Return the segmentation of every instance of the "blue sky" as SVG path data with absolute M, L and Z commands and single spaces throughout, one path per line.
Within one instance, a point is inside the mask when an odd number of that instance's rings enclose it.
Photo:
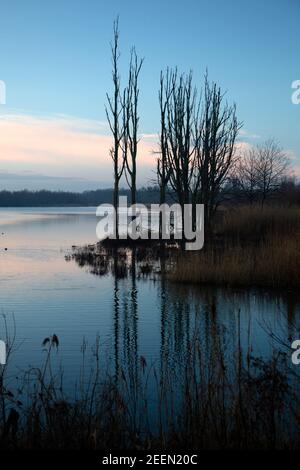
M 74 190 L 78 178 L 84 178 L 88 188 L 98 184 L 110 185 L 111 177 L 109 157 L 105 155 L 107 142 L 99 144 L 99 160 L 97 160 L 96 139 L 90 153 L 84 154 L 78 142 L 78 155 L 72 160 L 75 151 L 67 152 L 65 144 L 76 132 L 95 139 L 95 134 L 106 137 L 104 104 L 106 91 L 111 89 L 109 44 L 112 34 L 112 23 L 117 14 L 120 18 L 121 42 L 121 74 L 125 79 L 130 47 L 135 44 L 138 53 L 145 58 L 141 79 L 140 130 L 146 137 L 146 143 L 142 151 L 150 153 L 143 160 L 141 183 L 146 182 L 151 165 L 151 137 L 159 130 L 159 112 L 157 98 L 160 70 L 170 66 L 176 66 L 183 71 L 193 70 L 196 83 L 201 87 L 206 67 L 212 80 L 216 80 L 227 93 L 228 100 L 237 102 L 239 119 L 245 122 L 243 139 L 254 142 L 274 136 L 290 154 L 296 166 L 300 157 L 300 142 L 299 135 L 300 107 L 291 103 L 291 82 L 300 78 L 299 39 L 300 0 L 226 0 L 184 0 L 123 1 L 81 0 L 1 0 L 0 54 L 0 79 L 5 81 L 7 89 L 7 104 L 0 107 L 0 185 L 12 188 L 29 185 L 63 185 L 63 178 L 74 179 Z M 47 149 L 40 142 L 55 140 L 57 128 L 64 145 L 57 139 L 57 148 Z M 8 136 L 15 134 L 16 142 L 10 143 Z M 14 183 L 13 173 L 18 173 L 18 182 Z M 4 142 L 1 147 L 1 134 L 5 133 Z M 35 182 L 29 184 L 28 174 Z M 36 146 L 32 139 L 36 131 Z M 4 182 L 5 173 L 11 174 Z M 39 175 L 48 176 L 44 181 Z M 21 174 L 27 175 L 22 182 Z

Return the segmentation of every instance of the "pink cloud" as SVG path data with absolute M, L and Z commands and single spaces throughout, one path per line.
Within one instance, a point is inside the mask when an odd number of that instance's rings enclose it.
M 68 116 L 38 117 L 30 115 L 14 114 L 4 114 L 0 120 L 0 168 L 9 171 L 42 171 L 57 176 L 65 176 L 89 178 L 102 177 L 112 179 L 112 164 L 109 154 L 109 150 L 112 144 L 112 140 L 107 128 L 106 124 L 93 120 L 80 119 Z M 151 178 L 151 170 L 155 165 L 155 158 L 153 154 L 156 144 L 152 136 L 143 135 L 139 145 L 139 160 L 140 170 L 144 176 L 147 172 Z

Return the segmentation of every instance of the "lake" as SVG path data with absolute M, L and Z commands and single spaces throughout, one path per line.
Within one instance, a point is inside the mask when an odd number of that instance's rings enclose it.
M 287 293 L 275 293 L 253 290 L 239 290 L 177 285 L 153 275 L 147 276 L 140 275 L 117 279 L 110 273 L 104 276 L 96 276 L 72 260 L 67 262 L 64 256 L 70 252 L 71 246 L 96 242 L 96 208 L 83 208 L 45 208 L 0 209 L 0 312 L 6 315 L 10 326 L 13 313 L 17 330 L 17 347 L 13 354 L 10 367 L 13 375 L 29 366 L 40 366 L 44 354 L 42 344 L 45 337 L 56 334 L 60 342 L 57 359 L 63 366 L 66 383 L 68 387 L 77 379 L 81 365 L 83 339 L 91 349 L 98 334 L 100 339 L 101 366 L 113 374 L 121 368 L 133 374 L 141 357 L 159 371 L 166 366 L 179 369 L 183 363 L 195 330 L 199 332 L 206 350 L 215 346 L 217 332 L 226 348 L 228 360 L 240 341 L 244 350 L 251 351 L 252 355 L 268 358 L 273 348 L 281 348 L 278 339 L 288 344 L 297 337 L 300 317 L 300 297 Z M 0 339 L 4 339 L 3 322 L 0 322 Z M 270 331 L 277 337 L 270 337 Z

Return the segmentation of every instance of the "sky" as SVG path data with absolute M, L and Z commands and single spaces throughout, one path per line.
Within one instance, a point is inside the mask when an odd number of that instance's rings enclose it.
M 300 79 L 300 47 L 299 36 L 300 0 L 183 0 L 139 0 L 42 0 L 0 0 L 0 79 L 6 85 L 6 104 L 0 104 L 0 189 L 61 189 L 78 191 L 112 186 L 112 164 L 108 153 L 111 142 L 105 114 L 106 92 L 112 90 L 110 47 L 113 20 L 119 15 L 121 56 L 120 69 L 122 84 L 126 81 L 130 48 L 134 45 L 139 55 L 145 58 L 140 81 L 140 112 L 139 185 L 149 184 L 154 180 L 155 153 L 159 128 L 158 88 L 160 71 L 176 65 L 181 72 L 193 71 L 195 83 L 201 89 L 206 68 L 210 79 L 216 81 L 226 93 L 227 101 L 237 103 L 238 118 L 245 124 L 238 140 L 247 145 L 255 145 L 271 137 L 276 138 L 289 156 L 296 173 L 300 175 L 300 140 L 299 136 L 300 106 L 292 103 L 292 82 Z

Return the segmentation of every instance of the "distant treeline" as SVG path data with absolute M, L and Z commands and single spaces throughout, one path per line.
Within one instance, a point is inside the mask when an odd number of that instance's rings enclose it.
M 267 194 L 263 195 L 260 187 L 252 187 L 250 191 L 249 188 L 241 187 L 241 178 L 238 182 L 234 179 L 231 179 L 223 189 L 220 198 L 224 204 L 226 201 L 230 205 L 238 204 L 255 205 L 261 205 L 265 202 L 267 204 L 271 204 L 291 206 L 300 206 L 300 183 L 295 177 L 289 177 L 276 184 L 276 186 L 270 187 Z
M 0 207 L 31 207 L 54 206 L 97 206 L 103 203 L 112 203 L 113 199 L 113 188 L 87 191 L 79 193 L 75 192 L 42 190 L 36 191 L 25 190 L 17 191 L 10 191 L 4 190 L 0 191 Z M 220 202 L 231 205 L 238 204 L 260 204 L 261 198 L 260 190 L 254 190 L 250 196 L 239 188 L 232 179 L 225 185 L 220 194 Z M 278 203 L 290 205 L 300 205 L 300 183 L 291 177 L 290 179 L 283 181 L 273 193 L 269 195 L 268 202 Z M 155 186 L 143 187 L 137 190 L 137 203 L 150 204 L 159 204 L 160 195 L 159 188 Z M 131 193 L 129 189 L 121 189 L 119 196 L 127 196 L 129 204 L 131 201 Z M 166 197 L 166 203 L 174 203 L 174 194 L 168 191 Z
M 60 191 L 41 190 L 37 191 L 24 190 L 18 191 L 0 191 L 0 207 L 26 207 L 49 206 L 97 206 L 103 203 L 112 203 L 113 199 L 113 189 L 98 189 L 100 190 L 85 191 L 81 193 Z M 147 204 L 159 202 L 159 188 L 152 186 L 154 187 L 141 188 L 137 190 L 137 202 Z M 120 189 L 120 196 L 128 196 L 128 203 L 130 203 L 130 190 L 124 189 Z

